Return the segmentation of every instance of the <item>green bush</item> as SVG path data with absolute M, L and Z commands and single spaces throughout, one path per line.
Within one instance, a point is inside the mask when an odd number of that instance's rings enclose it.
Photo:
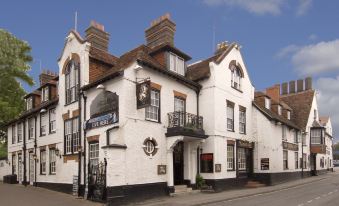
M 205 181 L 201 175 L 199 174 L 197 174 L 196 177 L 196 185 L 198 189 L 200 189 L 205 185 Z

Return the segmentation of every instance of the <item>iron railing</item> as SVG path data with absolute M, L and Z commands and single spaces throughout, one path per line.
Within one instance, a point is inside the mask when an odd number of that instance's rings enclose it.
M 197 115 L 185 112 L 170 112 L 172 113 L 168 113 L 168 119 L 169 125 L 168 123 L 168 128 L 173 128 L 178 127 L 196 130 L 203 130 L 203 117 L 201 116 L 197 116 Z

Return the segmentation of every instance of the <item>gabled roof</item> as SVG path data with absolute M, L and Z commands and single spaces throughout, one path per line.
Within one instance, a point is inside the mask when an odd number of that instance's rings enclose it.
M 162 44 L 161 44 L 151 49 L 151 50 L 149 54 L 152 55 L 165 50 L 166 51 L 170 51 L 180 56 L 181 57 L 182 57 L 187 61 L 191 60 L 191 57 L 187 54 L 177 48 L 173 46 L 168 43 L 164 43 Z
M 210 72 L 209 62 L 214 62 L 218 64 L 224 59 L 237 44 L 235 43 L 233 43 L 227 47 L 224 51 L 214 55 L 206 59 L 196 63 L 194 63 L 188 66 L 187 71 L 187 77 L 192 80 L 195 81 L 199 81 L 210 77 L 211 73 Z
M 142 64 L 171 77 L 181 82 L 194 89 L 197 89 L 201 87 L 199 84 L 193 81 L 186 77 L 180 75 L 168 70 L 167 68 L 162 65 L 150 55 L 153 50 L 145 45 L 141 45 L 122 55 L 117 59 L 115 64 L 112 68 L 108 70 L 106 74 L 99 78 L 95 81 L 89 84 L 82 87 L 83 90 L 87 90 L 98 85 L 99 84 L 104 82 L 110 79 L 120 76 L 126 68 L 130 65 L 135 62 Z
M 301 129 L 294 121 L 290 120 L 289 120 L 281 115 L 279 115 L 268 109 L 261 105 L 255 101 L 253 101 L 253 105 L 262 113 L 270 120 L 274 120 L 275 121 L 280 122 L 292 128 L 299 130 L 301 130 Z
M 281 100 L 282 100 L 288 104 L 293 110 L 294 115 L 292 116 L 292 120 L 301 128 L 306 131 L 306 128 L 311 111 L 313 100 L 315 95 L 315 91 L 313 90 L 307 90 L 305 91 L 281 96 Z
M 94 59 L 100 61 L 109 65 L 112 66 L 116 64 L 118 60 L 118 58 L 106 51 L 101 50 L 91 46 L 89 52 L 89 56 Z
M 25 95 L 24 98 L 27 98 L 31 96 L 41 96 L 41 92 L 38 90 L 34 90 L 34 91 Z

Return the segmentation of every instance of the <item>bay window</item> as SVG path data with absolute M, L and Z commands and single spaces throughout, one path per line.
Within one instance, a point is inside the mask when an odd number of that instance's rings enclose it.
M 315 129 L 311 129 L 311 144 L 322 144 L 322 137 L 321 132 L 322 134 L 322 129 L 318 128 L 313 128 Z

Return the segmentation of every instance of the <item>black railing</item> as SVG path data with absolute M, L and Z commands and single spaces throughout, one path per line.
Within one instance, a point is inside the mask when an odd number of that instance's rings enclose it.
M 190 129 L 195 130 L 203 130 L 203 117 L 188 113 L 184 112 L 171 112 L 173 113 L 168 113 L 168 119 L 169 121 L 168 128 L 173 128 L 178 127 Z

